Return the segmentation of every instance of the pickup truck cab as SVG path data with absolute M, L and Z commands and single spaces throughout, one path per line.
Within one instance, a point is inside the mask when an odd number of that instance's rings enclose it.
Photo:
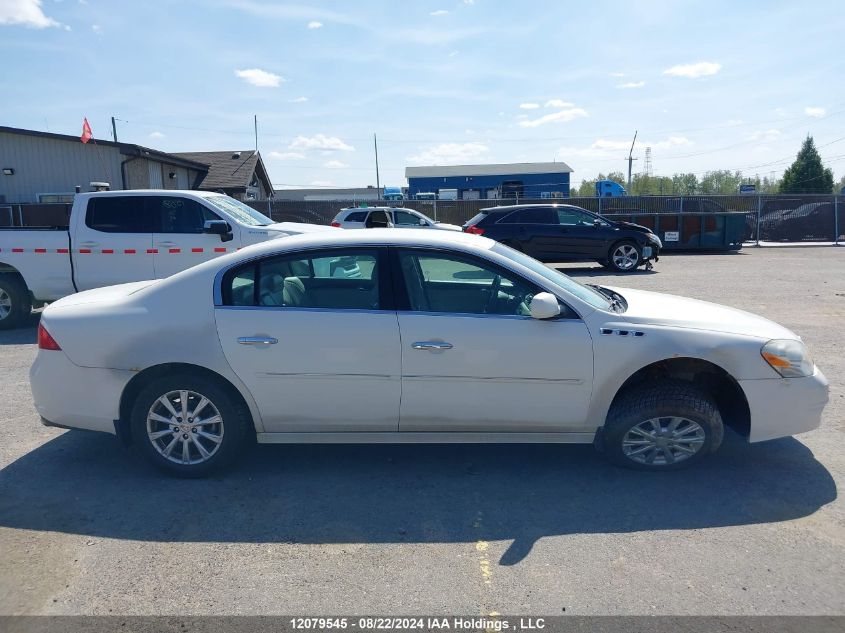
M 166 277 L 218 256 L 273 238 L 318 231 L 333 231 L 331 227 L 294 223 L 277 223 L 254 209 L 224 194 L 194 191 L 162 190 L 134 190 L 76 194 L 67 227 L 42 228 L 17 227 L 0 229 L 0 330 L 15 327 L 36 307 L 74 293 L 105 286 Z

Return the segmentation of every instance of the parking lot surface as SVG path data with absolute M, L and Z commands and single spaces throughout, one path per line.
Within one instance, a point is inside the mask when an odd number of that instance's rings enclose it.
M 588 446 L 554 445 L 496 446 L 258 446 L 243 463 L 224 476 L 203 480 L 177 480 L 161 475 L 108 435 L 42 428 L 32 406 L 27 371 L 35 355 L 35 315 L 29 328 L 0 334 L 0 614 L 545 614 L 845 614 L 845 505 L 837 492 L 845 483 L 845 247 L 748 248 L 737 254 L 665 256 L 652 271 L 618 276 L 591 265 L 557 265 L 583 281 L 681 294 L 749 310 L 780 322 L 800 334 L 831 383 L 831 398 L 820 430 L 797 437 L 748 446 L 730 434 L 720 452 L 695 469 L 674 473 L 639 473 L 612 467 Z

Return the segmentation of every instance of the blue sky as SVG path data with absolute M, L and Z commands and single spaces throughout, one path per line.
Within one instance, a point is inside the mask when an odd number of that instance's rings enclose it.
M 606 171 L 623 171 L 633 131 L 639 130 L 635 171 L 642 168 L 645 147 L 652 147 L 653 174 L 741 168 L 747 175 L 778 175 L 791 161 L 806 133 L 811 133 L 838 179 L 845 171 L 845 48 L 845 2 L 689 2 L 677 1 L 598 2 L 459 0 L 354 1 L 293 4 L 261 0 L 0 0 L 0 49 L 6 62 L 0 77 L 0 124 L 77 135 L 86 115 L 97 138 L 110 138 L 110 116 L 118 118 L 118 139 L 168 151 L 249 149 L 254 146 L 253 115 L 258 115 L 260 149 L 275 185 L 360 186 L 375 183 L 372 134 L 378 133 L 381 185 L 403 185 L 405 165 L 560 160 L 574 168 L 573 184 Z

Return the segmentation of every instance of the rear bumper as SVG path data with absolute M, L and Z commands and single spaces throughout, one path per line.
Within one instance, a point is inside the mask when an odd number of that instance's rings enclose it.
M 72 363 L 64 352 L 40 350 L 30 370 L 30 381 L 35 407 L 42 419 L 43 425 L 64 428 L 76 428 L 115 434 L 114 420 L 119 419 L 119 401 L 124 388 L 135 373 L 129 371 L 80 367 Z
M 757 380 L 742 380 L 738 381 L 748 401 L 750 412 L 750 425 L 749 442 L 755 442 L 789 436 L 813 430 L 819 427 L 823 410 L 829 399 L 829 390 L 828 381 L 817 367 L 814 375 L 802 378 L 776 378 Z

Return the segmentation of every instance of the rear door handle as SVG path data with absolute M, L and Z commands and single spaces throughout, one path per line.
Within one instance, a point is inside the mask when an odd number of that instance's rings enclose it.
M 246 337 L 239 337 L 237 340 L 239 344 L 245 345 L 249 345 L 260 346 L 277 344 L 279 339 L 272 337 L 268 337 L 248 336 Z
M 175 242 L 169 241 L 160 241 L 156 243 L 157 246 L 170 247 L 176 246 Z
M 432 351 L 441 350 L 448 350 L 453 348 L 452 344 L 447 342 L 429 341 L 422 342 L 416 342 L 412 344 L 412 348 L 416 350 Z

